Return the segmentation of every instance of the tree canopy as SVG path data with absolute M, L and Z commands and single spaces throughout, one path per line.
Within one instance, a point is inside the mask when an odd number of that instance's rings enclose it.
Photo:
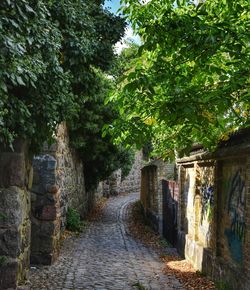
M 103 1 L 75 0 L 1 0 L 0 6 L 0 144 L 11 145 L 16 138 L 24 138 L 30 141 L 33 152 L 38 152 L 44 141 L 52 140 L 58 124 L 65 120 L 68 124 L 71 144 L 77 149 L 85 162 L 86 172 L 92 172 L 88 168 L 95 168 L 94 176 L 88 182 L 93 185 L 99 180 L 108 176 L 111 171 L 126 163 L 126 155 L 121 147 L 112 145 L 109 134 L 103 139 L 101 129 L 104 123 L 112 121 L 116 111 L 113 105 L 105 106 L 104 100 L 109 90 L 108 79 L 105 80 L 105 74 L 111 67 L 114 57 L 113 45 L 124 35 L 125 22 L 122 18 L 114 15 L 103 8 Z
M 190 149 L 193 143 L 201 143 L 207 148 L 214 149 L 221 139 L 226 139 L 230 133 L 242 127 L 250 125 L 249 117 L 250 103 L 249 85 L 250 57 L 250 21 L 249 0 L 234 1 L 230 0 L 222 0 L 190 1 L 156 0 L 146 1 L 123 0 L 123 12 L 143 41 L 133 62 L 119 86 L 118 90 L 114 92 L 110 100 L 120 107 L 120 117 L 109 127 L 115 141 L 130 144 L 136 143 L 141 146 L 151 139 L 156 154 L 164 156 L 174 156 L 176 152 L 182 153 Z
M 76 1 L 66 0 L 62 1 L 52 0 L 48 1 L 4 0 L 0 4 L 0 63 L 1 67 L 0 74 L 0 142 L 5 143 L 11 143 L 15 137 L 27 137 L 34 143 L 39 144 L 51 137 L 56 125 L 63 120 L 68 119 L 78 113 L 79 108 L 78 103 L 87 97 L 91 96 L 91 90 L 95 85 L 95 73 L 93 66 L 107 71 L 113 59 L 113 45 L 123 36 L 124 26 L 124 21 L 120 18 L 111 14 L 102 7 L 102 1 Z

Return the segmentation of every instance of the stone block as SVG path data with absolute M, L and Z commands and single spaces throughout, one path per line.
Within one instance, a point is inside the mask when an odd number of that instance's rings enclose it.
M 57 214 L 57 210 L 55 206 L 53 205 L 47 205 L 40 207 L 36 208 L 35 217 L 42 220 L 47 221 L 51 221 L 56 219 Z
M 38 253 L 38 254 L 31 255 L 31 261 L 30 259 L 31 264 L 36 265 L 51 265 L 53 262 L 53 255 L 51 254 L 42 254 Z
M 11 187 L 7 189 L 0 189 L 0 212 L 4 214 L 5 218 L 1 221 L 0 226 L 1 227 L 7 227 L 13 225 L 17 227 L 21 224 L 23 220 L 26 213 L 27 208 L 23 208 L 23 203 L 28 202 L 22 197 L 24 197 L 26 193 L 22 190 L 17 187 Z
M 48 193 L 56 194 L 59 190 L 59 187 L 57 185 L 53 184 L 54 185 L 48 185 L 47 188 Z
M 21 241 L 19 233 L 17 229 L 18 228 L 11 227 L 13 228 L 0 229 L 0 255 L 13 257 L 13 258 L 17 257 L 20 254 L 21 250 Z
M 36 156 L 33 160 L 33 168 L 34 172 L 32 191 L 33 192 L 40 194 L 44 194 L 45 193 L 50 189 L 55 189 L 56 183 L 56 169 L 57 163 L 56 159 L 52 156 L 48 155 L 38 155 L 40 156 Z
M 46 254 L 50 254 L 54 252 L 54 249 L 53 238 L 57 230 L 58 226 L 61 227 L 55 222 L 39 222 L 33 218 L 32 217 L 32 222 L 31 243 L 31 257 L 32 263 L 35 263 L 40 255 L 41 257 Z M 39 263 L 44 264 L 43 262 L 39 262 Z
M 51 195 L 52 194 L 40 195 L 36 195 L 32 194 L 32 213 L 34 217 L 40 220 L 55 220 L 57 215 L 57 206 L 59 202 L 59 197 L 57 194 Z
M 0 187 L 5 188 L 7 188 L 11 186 L 15 186 L 24 187 L 25 183 L 26 168 L 25 167 L 25 155 L 21 153 L 16 153 L 12 152 L 14 153 L 0 153 Z
M 32 241 L 34 241 L 32 245 L 31 243 L 31 260 L 33 261 L 33 257 L 36 256 L 36 257 L 41 256 L 41 257 L 47 254 L 51 254 L 54 252 L 53 243 L 53 237 L 51 236 L 39 236 L 34 240 L 33 238 Z M 43 262 L 40 263 L 43 264 Z M 33 263 L 35 262 L 31 262 Z
M 0 267 L 0 289 L 3 290 L 10 288 L 12 288 L 16 289 L 17 285 L 18 267 L 18 262 L 15 260 L 10 260 L 6 262 L 1 266 Z

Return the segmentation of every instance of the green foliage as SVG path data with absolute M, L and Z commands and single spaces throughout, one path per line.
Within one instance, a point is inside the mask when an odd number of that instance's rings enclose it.
M 80 231 L 82 227 L 82 223 L 81 220 L 80 215 L 77 211 L 77 210 L 72 208 L 68 208 L 67 214 L 66 217 L 66 228 L 71 231 L 78 232 Z
M 107 70 L 111 64 L 113 56 L 113 46 L 122 36 L 124 29 L 124 20 L 102 9 L 102 1 L 89 1 L 85 0 L 77 1 L 70 0 L 32 1 L 22 0 L 18 1 L 10 0 L 3 0 L 0 4 L 0 125 L 0 143 L 11 144 L 16 137 L 28 138 L 37 149 L 43 142 L 51 139 L 57 125 L 62 121 L 67 121 L 84 113 L 84 107 L 79 108 L 79 103 L 83 104 L 86 99 L 92 97 L 92 87 L 96 86 L 98 80 L 93 72 L 92 67 L 97 67 L 103 70 Z
M 6 262 L 7 258 L 6 256 L 0 256 L 0 267 Z
M 95 80 L 98 80 L 95 86 L 92 87 L 92 97 L 86 98 L 82 103 L 78 102 L 80 114 L 74 118 L 69 122 L 70 130 L 70 137 L 72 145 L 77 149 L 84 161 L 85 181 L 86 190 L 92 190 L 97 186 L 98 182 L 107 178 L 115 169 L 122 168 L 123 175 L 127 175 L 132 165 L 134 155 L 132 151 L 127 150 L 120 145 L 117 146 L 112 143 L 110 134 L 103 135 L 102 128 L 108 123 L 112 122 L 118 115 L 117 108 L 112 104 L 105 105 L 104 100 L 111 90 L 112 82 L 104 75 L 100 71 L 96 70 Z
M 215 283 L 217 289 L 220 290 L 233 290 L 233 287 L 227 282 L 223 280 L 220 280 Z
M 7 216 L 3 213 L 0 212 L 0 221 L 6 221 L 7 220 Z
M 165 239 L 161 238 L 159 241 L 160 246 L 168 248 L 166 247 L 170 248 L 168 247 L 173 247 L 172 244 Z
M 135 151 L 132 149 L 127 149 L 120 147 L 121 148 L 120 150 L 121 154 L 120 161 L 120 165 L 121 171 L 122 169 L 121 176 L 122 180 L 126 178 L 130 172 L 131 169 L 135 160 Z
M 137 288 L 139 290 L 147 290 L 147 288 L 146 288 L 142 285 L 140 281 L 137 282 L 132 285 L 132 286 Z
M 117 114 L 113 104 L 106 106 L 103 101 L 110 89 L 110 82 L 104 76 L 104 72 L 111 68 L 114 56 L 113 45 L 123 36 L 125 23 L 123 19 L 103 9 L 103 1 L 74 0 L 26 1 L 3 0 L 0 4 L 0 135 L 0 142 L 10 146 L 14 139 L 20 137 L 30 140 L 33 151 L 39 151 L 44 141 L 53 141 L 52 137 L 59 123 L 66 121 L 69 126 L 71 141 L 75 148 L 77 148 L 84 160 L 87 184 L 89 188 L 96 184 L 98 180 L 105 178 L 118 166 L 126 163 L 126 154 L 121 147 L 112 145 L 109 136 L 102 138 L 101 128 L 107 121 L 111 122 Z
M 110 99 L 121 108 L 119 117 L 113 124 L 111 131 L 116 142 L 137 143 L 139 147 L 144 145 L 147 140 L 151 140 L 156 154 L 164 156 L 175 156 L 177 150 L 181 155 L 189 150 L 194 142 L 202 143 L 207 148 L 214 149 L 219 141 L 227 138 L 230 133 L 242 127 L 250 126 L 249 88 L 250 46 L 250 36 L 249 32 L 250 22 L 249 0 L 234 1 L 228 0 L 223 1 L 215 0 L 200 1 L 197 6 L 192 1 L 152 0 L 145 4 L 138 0 L 123 0 L 123 11 L 131 22 L 134 29 L 141 37 L 143 42 L 135 59 L 118 89 Z
M 3 0 L 0 4 L 0 64 L 1 68 L 0 73 L 0 143 L 10 144 L 17 137 L 31 137 L 33 143 L 38 144 L 42 141 L 51 137 L 55 127 L 62 119 L 69 106 L 72 106 L 72 95 L 70 92 L 70 76 L 64 72 L 60 64 L 60 54 L 62 35 L 55 22 L 51 21 L 50 10 L 51 4 L 46 4 L 47 1 L 27 1 L 23 0 L 19 1 Z
M 207 275 L 207 274 L 201 271 L 197 270 L 196 273 L 199 277 L 206 277 Z
M 127 42 L 128 47 L 123 49 L 120 54 L 116 55 L 110 71 L 110 73 L 116 80 L 117 81 L 121 80 L 126 72 L 131 69 L 134 63 L 135 65 L 136 60 L 135 56 L 137 55 L 139 47 L 140 46 L 135 43 L 131 42 Z

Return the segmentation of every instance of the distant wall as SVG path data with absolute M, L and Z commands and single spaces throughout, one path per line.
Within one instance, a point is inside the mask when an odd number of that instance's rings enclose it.
M 101 195 L 106 197 L 111 196 L 117 195 L 123 193 L 127 193 L 140 192 L 141 184 L 141 169 L 143 165 L 143 156 L 142 151 L 138 151 L 135 155 L 135 159 L 131 169 L 128 175 L 124 178 L 122 178 L 122 173 L 121 169 L 119 169 L 112 173 L 110 177 L 106 180 L 99 183 L 96 194 L 99 196 Z
M 142 168 L 141 173 L 141 185 L 140 198 L 144 208 L 146 214 L 151 221 L 152 225 L 156 231 L 163 235 L 164 229 L 164 212 L 165 208 L 164 199 L 164 194 L 166 190 L 170 190 L 168 188 L 167 178 L 174 178 L 175 174 L 175 168 L 174 164 L 167 163 L 160 159 L 151 162 Z
M 121 182 L 120 188 L 120 192 L 130 193 L 135 192 L 140 192 L 141 182 L 141 169 L 143 166 L 144 161 L 143 160 L 143 155 L 142 151 L 138 151 L 135 155 L 135 160 L 131 169 L 129 173 Z

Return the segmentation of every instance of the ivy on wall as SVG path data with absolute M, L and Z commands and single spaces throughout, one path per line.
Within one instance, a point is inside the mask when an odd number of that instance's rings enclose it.
M 114 169 L 121 157 L 119 148 L 111 144 L 108 135 L 105 140 L 101 138 L 101 128 L 104 120 L 113 118 L 115 111 L 114 106 L 105 107 L 104 102 L 108 90 L 105 86 L 104 74 L 111 66 L 114 56 L 113 45 L 120 40 L 124 32 L 125 23 L 123 19 L 112 14 L 103 8 L 103 1 L 74 0 L 19 0 L 3 0 L 0 4 L 0 143 L 11 145 L 16 138 L 24 138 L 30 141 L 32 152 L 39 152 L 44 141 L 53 141 L 53 135 L 58 124 L 65 120 L 68 124 L 70 132 L 71 142 L 80 152 L 87 167 L 100 167 L 102 172 L 93 172 L 100 175 L 93 178 L 97 180 L 110 172 L 105 169 L 111 163 Z M 103 154 L 104 150 L 107 154 Z

